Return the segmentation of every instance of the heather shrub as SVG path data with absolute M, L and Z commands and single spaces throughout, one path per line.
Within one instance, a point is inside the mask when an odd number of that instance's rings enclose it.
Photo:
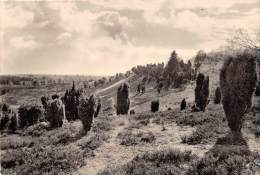
M 214 102 L 215 104 L 219 104 L 221 101 L 221 92 L 220 87 L 217 87 L 215 91 L 215 97 Z
M 260 158 L 259 154 L 254 153 L 250 153 L 250 151 L 245 149 L 244 147 L 238 146 L 232 146 L 234 147 L 226 146 L 220 146 L 219 148 L 215 148 L 215 150 L 211 150 L 201 159 L 199 161 L 193 162 L 192 166 L 187 173 L 187 175 L 202 174 L 226 175 L 250 174 L 255 174 L 256 172 L 256 167 L 257 165 L 253 162 L 256 162 Z
M 255 89 L 256 83 L 256 65 L 254 56 L 250 55 L 245 50 L 245 52 L 236 56 L 229 57 L 225 62 L 221 70 L 220 77 L 220 83 L 222 98 L 222 102 L 223 106 L 229 126 L 232 132 L 240 132 L 244 118 L 244 114 L 250 110 L 252 102 L 252 95 Z
M 93 95 L 88 98 L 90 99 L 86 98 L 82 98 L 80 99 L 79 108 L 79 117 L 83 125 L 84 130 L 87 132 L 91 129 L 91 126 L 93 122 L 94 112 L 95 114 L 95 108 L 96 104 L 95 103 L 95 99 Z
M 47 109 L 47 115 L 46 117 L 47 119 L 50 123 L 50 127 L 52 128 L 61 127 L 63 123 L 63 105 L 61 100 L 57 99 L 53 100 L 51 100 L 48 102 Z
M 139 154 L 126 164 L 118 167 L 108 167 L 99 173 L 97 174 L 102 175 L 127 175 L 129 174 L 134 175 L 138 175 L 142 174 L 149 175 L 155 174 L 160 175 L 169 175 L 173 174 L 184 175 L 186 171 L 183 165 L 187 165 L 192 161 L 197 160 L 197 157 L 194 155 L 189 151 L 182 152 L 178 150 L 167 148 L 168 149 L 164 149 L 153 151 L 147 152 Z
M 216 139 L 219 126 L 211 123 L 205 123 L 202 125 L 198 125 L 195 131 L 193 131 L 191 135 L 182 137 L 182 143 L 185 143 L 191 145 L 202 144 L 209 143 L 207 142 L 214 140 L 212 139 Z M 209 129 L 210 127 L 210 131 Z
M 79 150 L 74 147 L 57 147 L 52 145 L 48 146 L 43 146 L 39 145 L 31 148 L 23 148 L 15 150 L 9 150 L 4 153 L 1 158 L 1 166 L 9 175 L 11 170 L 13 170 L 14 174 L 19 174 L 24 175 L 33 174 L 37 175 L 44 174 L 70 174 L 76 169 L 84 164 L 83 151 Z
M 47 131 L 48 127 L 48 126 L 47 122 L 42 122 L 38 123 L 34 125 L 27 128 L 26 129 L 23 134 L 26 135 L 34 136 L 38 137 L 45 133 Z
M 199 107 L 201 111 L 205 111 L 205 109 L 208 103 L 209 89 L 209 76 L 205 77 L 204 74 L 200 73 L 199 73 L 196 81 L 195 96 L 195 100 L 196 106 L 198 106 Z
M 151 104 L 151 112 L 157 112 L 159 109 L 159 100 L 155 100 L 157 101 L 152 101 Z
M 128 129 L 121 132 L 118 134 L 118 138 L 121 140 L 120 144 L 126 146 L 131 146 L 143 143 L 151 143 L 156 139 L 154 134 L 153 133 L 149 131 L 150 132 L 142 132 L 144 131 L 135 132 L 131 129 Z
M 185 110 L 186 108 L 186 102 L 185 98 L 184 98 L 181 103 L 180 108 L 181 110 Z
M 129 91 L 129 85 L 125 83 L 121 85 L 117 90 L 117 115 L 122 114 L 127 114 L 130 106 Z

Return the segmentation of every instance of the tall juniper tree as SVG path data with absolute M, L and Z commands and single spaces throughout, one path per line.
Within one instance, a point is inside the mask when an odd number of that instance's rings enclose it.
M 241 55 L 241 53 L 234 56 L 230 56 L 225 62 L 221 70 L 220 77 L 220 83 L 222 98 L 222 102 L 224 110 L 228 123 L 228 125 L 233 133 L 240 133 L 242 126 L 244 118 L 243 116 L 250 110 L 252 103 L 252 95 L 255 89 L 257 77 L 256 74 L 256 68 L 255 57 L 245 50 Z
M 78 108 L 80 95 L 80 91 L 76 90 L 74 81 L 73 80 L 73 84 L 71 89 L 66 91 L 64 96 L 63 99 L 65 105 L 66 117 L 68 121 L 73 121 L 79 118 L 78 112 Z
M 48 102 L 47 109 L 47 119 L 50 123 L 50 125 L 52 128 L 61 127 L 63 124 L 63 118 L 64 114 L 63 113 L 63 105 L 61 100 L 59 99 L 53 99 L 55 100 L 51 100 Z
M 95 98 L 92 94 L 89 98 L 83 97 L 80 99 L 79 108 L 79 118 L 81 121 L 83 125 L 84 131 L 87 132 L 90 130 L 93 122 L 94 115 L 96 111 L 95 112 L 96 105 Z
M 117 93 L 117 115 L 122 114 L 127 114 L 130 106 L 129 91 L 129 85 L 126 83 L 123 84 L 118 88 Z
M 199 73 L 196 81 L 195 96 L 195 102 L 197 106 L 198 107 L 199 107 L 201 111 L 205 111 L 205 109 L 208 103 L 209 89 L 209 78 L 208 76 L 204 76 L 204 74 L 200 73 Z
M 221 92 L 220 87 L 217 87 L 215 91 L 215 95 L 214 102 L 215 104 L 219 104 L 221 101 Z

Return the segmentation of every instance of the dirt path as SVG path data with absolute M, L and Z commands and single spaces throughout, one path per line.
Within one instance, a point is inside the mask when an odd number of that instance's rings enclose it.
M 183 144 L 181 144 L 181 137 L 185 135 L 189 135 L 194 129 L 190 127 L 180 127 L 173 123 L 165 126 L 166 130 L 162 132 L 162 125 L 156 124 L 151 122 L 146 126 L 133 130 L 140 131 L 151 131 L 155 136 L 157 140 L 153 143 L 141 143 L 137 145 L 133 146 L 128 146 L 120 145 L 120 139 L 116 136 L 125 129 L 129 124 L 129 116 L 116 116 L 114 123 L 114 129 L 111 133 L 111 137 L 109 141 L 105 143 L 94 152 L 95 156 L 91 159 L 88 159 L 85 166 L 80 169 L 77 174 L 84 175 L 95 175 L 102 170 L 107 167 L 119 166 L 124 164 L 132 160 L 137 154 L 148 151 L 160 150 L 164 148 L 176 148 L 182 150 L 191 150 L 195 154 L 199 156 L 203 156 L 204 154 L 212 145 L 198 145 L 194 146 Z
M 95 92 L 95 94 L 99 94 L 110 89 L 120 85 L 121 84 L 125 82 L 132 77 L 128 77 L 130 78 L 126 78 L 119 81 L 105 88 L 101 89 L 97 89 Z
M 115 119 L 114 124 L 114 130 L 112 130 L 111 137 L 109 141 L 105 143 L 97 149 L 96 149 L 94 153 L 95 155 L 96 156 L 91 159 L 87 160 L 87 165 L 83 167 L 79 170 L 78 174 L 83 175 L 94 175 L 96 174 L 110 164 L 115 164 L 115 165 L 127 162 L 127 161 L 131 160 L 131 156 L 129 156 L 129 152 L 128 152 L 120 145 L 120 141 L 117 137 L 118 133 L 119 133 L 125 128 L 127 120 L 126 120 L 124 116 L 119 116 Z

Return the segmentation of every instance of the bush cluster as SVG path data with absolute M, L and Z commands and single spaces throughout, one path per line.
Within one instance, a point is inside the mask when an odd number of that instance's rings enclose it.
M 18 109 L 19 120 L 19 124 L 20 128 L 22 128 L 30 126 L 36 124 L 40 119 L 43 115 L 43 111 L 41 107 L 37 105 L 21 105 Z

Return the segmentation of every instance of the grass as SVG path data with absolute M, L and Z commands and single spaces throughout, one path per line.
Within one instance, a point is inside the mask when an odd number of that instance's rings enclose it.
M 84 159 L 93 155 L 93 151 L 100 146 L 109 138 L 108 133 L 111 128 L 111 121 L 105 117 L 100 116 L 94 123 L 91 131 L 86 135 L 82 135 L 81 132 L 80 122 L 68 123 L 63 127 L 48 131 L 48 129 L 37 137 L 33 133 L 35 132 L 25 132 L 26 136 L 13 135 L 13 137 L 7 136 L 5 139 L 1 138 L 1 150 L 5 150 L 1 158 L 1 174 L 17 174 L 18 172 L 22 175 L 33 174 L 71 174 L 76 169 L 85 164 Z M 2 145 L 2 140 L 4 141 Z
M 175 174 L 186 175 L 226 175 L 249 174 L 255 174 L 257 169 L 257 163 L 254 162 L 260 162 L 260 155 L 256 153 L 251 153 L 246 147 L 238 145 L 236 146 L 230 146 L 216 145 L 213 150 L 210 150 L 202 159 L 193 154 L 189 151 L 182 152 L 176 149 L 170 148 L 160 150 L 156 150 L 140 154 L 135 157 L 129 162 L 123 165 L 114 167 L 110 166 L 106 167 L 103 171 L 99 172 L 99 175 L 129 175 L 127 174 L 136 175 L 144 174 L 146 175 L 150 174 L 169 175 Z
M 99 173 L 99 175 L 127 175 L 129 174 L 134 175 L 138 175 L 142 174 L 147 175 L 154 174 L 163 175 L 180 174 L 180 175 L 184 174 L 186 170 L 188 169 L 183 166 L 184 165 L 197 159 L 198 158 L 189 151 L 182 152 L 178 150 L 169 148 L 168 149 L 158 150 L 152 152 L 148 152 L 137 155 L 133 160 L 124 165 L 117 167 L 107 167 L 106 169 Z
M 1 139 L 1 143 L 0 146 L 1 150 L 14 149 L 16 149 L 24 147 L 32 147 L 34 144 L 34 142 L 31 137 L 21 137 L 23 138 L 12 136 L 8 136 L 10 137 L 5 137 Z
M 130 129 L 134 128 L 139 129 L 144 126 L 147 126 L 149 124 L 150 120 L 147 118 L 144 119 L 136 120 L 131 119 L 133 120 L 130 120 L 130 123 L 126 129 Z
M 185 143 L 190 145 L 203 144 L 211 142 L 216 140 L 219 134 L 223 134 L 225 133 L 225 129 L 224 129 L 218 125 L 215 125 L 211 123 L 206 123 L 202 125 L 198 125 L 195 131 L 193 131 L 191 135 L 182 137 L 182 143 Z
M 53 145 L 45 146 L 38 145 L 31 148 L 23 148 L 6 152 L 3 156 L 1 161 L 1 165 L 7 173 L 9 168 L 14 168 L 15 172 L 20 172 L 18 173 L 22 175 L 31 174 L 57 174 L 62 173 L 66 174 L 77 168 L 78 166 L 82 166 L 84 162 L 82 150 L 72 147 L 57 147 Z
M 260 155 L 256 153 L 251 153 L 249 150 L 242 146 L 230 146 L 216 145 L 214 149 L 214 150 L 208 152 L 203 158 L 198 161 L 193 163 L 192 168 L 188 171 L 187 175 L 200 174 L 213 174 L 217 175 L 244 174 L 255 174 L 255 173 L 257 166 L 254 162 L 260 160 Z
M 126 146 L 131 146 L 143 143 L 151 143 L 156 139 L 153 133 L 151 132 L 147 132 L 141 131 L 135 132 L 131 129 L 127 129 L 118 134 L 118 139 L 119 137 L 121 141 L 120 144 Z
M 217 111 L 213 109 L 209 110 L 211 111 L 202 112 L 198 112 L 190 114 L 186 114 L 180 113 L 176 115 L 175 120 L 177 124 L 177 125 L 182 126 L 188 125 L 189 126 L 196 127 L 196 130 L 191 133 L 193 134 L 186 136 L 182 137 L 182 143 L 185 143 L 190 145 L 203 144 L 216 141 L 218 137 L 218 136 L 223 135 L 226 131 L 227 125 L 226 120 L 225 120 L 223 111 Z
M 23 135 L 27 135 L 35 137 L 38 137 L 42 135 L 47 132 L 48 127 L 47 123 L 43 122 L 39 123 L 38 123 L 29 127 L 24 130 Z

